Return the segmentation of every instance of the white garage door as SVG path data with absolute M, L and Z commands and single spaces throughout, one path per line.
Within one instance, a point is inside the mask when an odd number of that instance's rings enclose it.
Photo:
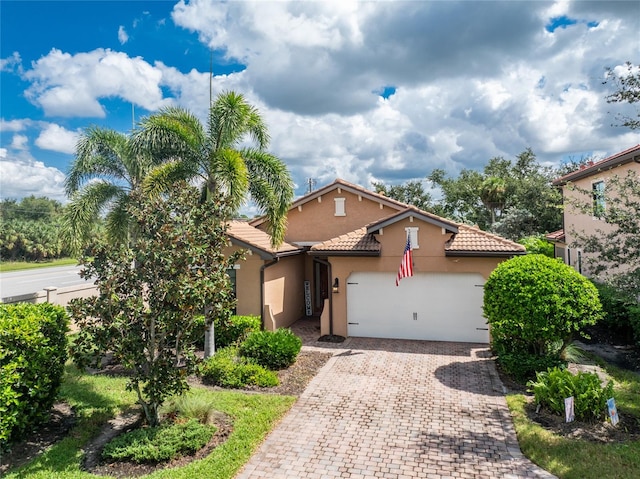
M 363 272 L 352 274 L 347 281 L 348 336 L 489 343 L 489 334 L 486 320 L 482 315 L 483 291 L 484 278 L 480 274 L 426 273 L 418 273 L 401 281 L 399 287 L 395 286 L 395 274 Z

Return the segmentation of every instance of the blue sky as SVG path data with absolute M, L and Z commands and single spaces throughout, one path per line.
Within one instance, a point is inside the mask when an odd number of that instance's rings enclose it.
M 481 168 L 493 156 L 511 158 L 530 146 L 541 161 L 551 164 L 588 155 L 603 157 L 640 143 L 639 134 L 613 125 L 616 113 L 634 112 L 605 102 L 609 87 L 602 84 L 605 67 L 620 68 L 625 61 L 640 62 L 640 1 L 541 2 L 537 1 L 336 2 L 86 1 L 0 1 L 0 198 L 18 198 L 34 193 L 64 200 L 63 181 L 73 157 L 74 145 L 82 129 L 94 124 L 126 132 L 132 128 L 132 104 L 137 119 L 167 105 L 180 105 L 204 119 L 208 102 L 210 57 L 214 58 L 213 91 L 238 90 L 262 111 L 272 136 L 270 151 L 286 161 L 300 194 L 304 193 L 307 178 L 314 178 L 318 187 L 340 177 L 369 188 L 373 180 L 394 184 L 425 177 L 436 167 L 455 175 L 463 168 Z

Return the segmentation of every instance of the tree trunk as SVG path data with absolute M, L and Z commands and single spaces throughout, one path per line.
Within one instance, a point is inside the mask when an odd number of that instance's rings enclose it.
M 214 325 L 212 321 L 206 325 L 205 330 L 204 355 L 205 359 L 214 355 L 215 353 L 215 338 Z

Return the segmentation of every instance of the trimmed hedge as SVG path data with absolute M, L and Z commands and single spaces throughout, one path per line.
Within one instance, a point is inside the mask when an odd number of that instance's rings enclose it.
M 251 333 L 247 338 L 240 346 L 239 351 L 240 355 L 254 360 L 260 365 L 273 370 L 277 370 L 286 368 L 294 363 L 302 347 L 302 340 L 289 329 L 284 328 L 280 328 L 275 331 L 259 331 Z
M 631 342 L 635 339 L 636 343 L 640 346 L 640 303 L 635 299 L 614 286 L 607 284 L 593 282 L 598 290 L 603 309 L 604 315 L 602 322 L 602 326 L 608 331 L 627 342 Z
M 46 419 L 59 391 L 67 357 L 67 345 L 68 317 L 64 308 L 46 303 L 38 304 L 19 303 L 14 305 L 0 305 L 0 448 L 5 444 L 17 439 L 27 432 L 40 421 Z
M 261 318 L 258 316 L 246 316 L 234 315 L 228 320 L 214 319 L 215 345 L 216 349 L 220 349 L 240 343 L 252 332 L 261 330 Z M 204 346 L 205 327 L 203 315 L 195 319 L 197 323 L 191 339 L 193 343 L 201 350 Z
M 250 359 L 238 356 L 238 347 L 231 346 L 226 348 L 220 349 L 211 357 L 205 360 L 200 367 L 200 373 L 205 383 L 227 388 L 242 388 L 246 386 L 273 387 L 278 385 L 279 381 L 275 372 L 269 370 Z

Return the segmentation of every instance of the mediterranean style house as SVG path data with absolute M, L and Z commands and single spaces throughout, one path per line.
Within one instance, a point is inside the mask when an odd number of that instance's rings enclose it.
M 523 246 L 474 227 L 453 222 L 339 179 L 299 199 L 290 206 L 285 242 L 277 249 L 271 247 L 265 218 L 230 222 L 227 233 L 230 239 L 229 253 L 240 248 L 248 251 L 245 260 L 239 262 L 231 273 L 237 300 L 237 314 L 261 314 L 264 329 L 287 327 L 304 316 L 319 318 L 320 334 L 324 336 L 353 336 L 489 343 L 488 327 L 482 313 L 483 283 L 498 263 L 513 256 L 526 253 Z M 412 241 L 413 275 L 402 279 L 396 287 L 396 278 L 408 238 Z
M 584 165 L 577 170 L 554 180 L 551 184 L 562 189 L 564 207 L 563 214 L 563 229 L 547 235 L 547 239 L 554 243 L 556 257 L 560 258 L 567 264 L 572 266 L 579 272 L 589 276 L 588 256 L 582 251 L 577 242 L 577 234 L 592 234 L 599 230 L 605 232 L 610 231 L 611 226 L 601 217 L 607 207 L 606 200 L 608 192 L 607 183 L 614 177 L 625 177 L 630 170 L 640 177 L 640 144 L 602 160 Z

